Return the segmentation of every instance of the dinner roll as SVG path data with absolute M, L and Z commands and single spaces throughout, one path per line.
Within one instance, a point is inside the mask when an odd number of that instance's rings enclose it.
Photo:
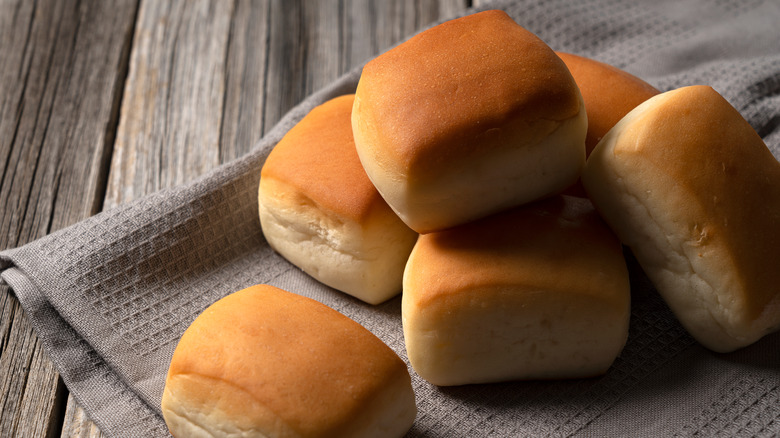
M 624 243 L 631 248 L 642 267 L 685 328 L 703 345 L 717 352 L 728 352 L 752 343 L 780 327 L 780 270 L 777 265 L 780 255 L 780 165 L 758 135 L 734 108 L 712 88 L 705 86 L 690 86 L 661 94 L 648 100 L 629 113 L 604 137 L 591 154 L 582 179 L 585 188 L 598 210 Z
M 239 291 L 216 302 L 199 315 L 185 332 L 175 350 L 168 372 L 161 405 L 164 420 L 176 438 L 268 437 L 400 437 L 410 428 L 416 415 L 416 407 L 409 373 L 405 364 L 389 347 L 363 327 L 340 313 L 314 300 L 264 284 Z
M 271 152 L 262 168 L 258 194 L 260 220 L 263 232 L 270 246 L 291 262 L 319 281 L 371 304 L 377 304 L 400 293 L 403 269 L 417 235 L 402 222 L 377 192 L 361 166 L 353 141 L 350 117 L 354 96 L 348 95 L 335 98 L 315 108 L 287 133 Z
M 630 308 L 630 289 L 628 273 L 620 243 L 600 218 L 587 199 L 564 196 L 554 197 L 512 209 L 462 226 L 420 236 L 407 264 L 402 302 L 402 319 L 407 352 L 412 366 L 421 377 L 436 385 L 455 385 L 525 379 L 554 379 L 588 377 L 605 373 L 623 348 L 627 339 Z
M 588 123 L 580 94 L 566 66 L 544 42 L 518 25 L 503 11 L 486 11 L 446 22 L 423 32 L 367 63 L 358 82 L 352 117 L 352 124 L 359 156 L 370 178 L 387 202 L 412 229 L 421 233 L 439 230 L 476 219 L 501 210 L 559 192 L 577 180 L 585 159 L 584 142 Z
M 653 96 L 659 94 L 658 90 L 641 79 L 611 65 L 577 55 L 561 52 L 556 52 L 566 65 L 571 73 L 581 93 L 587 113 L 588 125 L 586 140 L 586 155 L 589 155 L 600 139 L 626 114 L 641 103 Z

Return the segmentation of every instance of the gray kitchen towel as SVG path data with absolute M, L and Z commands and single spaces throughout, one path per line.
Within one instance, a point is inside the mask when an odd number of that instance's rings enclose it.
M 252 284 L 267 283 L 315 298 L 363 324 L 406 359 L 400 317 L 400 298 L 372 307 L 317 283 L 274 253 L 264 241 L 256 212 L 256 192 L 261 164 L 278 139 L 311 108 L 329 98 L 353 91 L 360 74 L 356 70 L 305 100 L 264 137 L 248 155 L 223 166 L 187 185 L 165 190 L 102 213 L 25 246 L 0 253 L 3 285 L 18 297 L 71 392 L 108 437 L 168 437 L 159 406 L 167 365 L 180 335 L 200 311 L 219 298 Z M 780 436 L 780 335 L 773 335 L 732 354 L 715 354 L 701 347 L 684 332 L 628 252 L 632 284 L 632 311 L 629 340 L 622 354 L 607 374 L 599 378 L 554 382 L 524 382 L 444 388 L 433 387 L 412 373 L 419 411 L 410 436 L 458 437 L 475 436 Z M 501 8 L 555 49 L 592 57 L 635 73 L 663 91 L 692 84 L 710 84 L 730 101 L 761 135 L 776 157 L 780 157 L 780 4 L 775 0 L 663 0 L 650 2 L 610 0 L 518 0 L 482 4 L 479 9 Z

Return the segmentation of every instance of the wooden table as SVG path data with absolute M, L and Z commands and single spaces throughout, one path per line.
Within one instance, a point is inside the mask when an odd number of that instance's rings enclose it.
M 295 104 L 324 85 L 434 21 L 454 15 L 472 4 L 465 0 L 331 0 L 325 1 L 173 0 L 0 0 L 0 206 L 0 249 L 19 246 L 109 208 L 163 188 L 180 184 L 244 153 Z M 102 435 L 69 394 L 15 298 L 3 286 L 0 292 L 0 437 L 96 437 Z

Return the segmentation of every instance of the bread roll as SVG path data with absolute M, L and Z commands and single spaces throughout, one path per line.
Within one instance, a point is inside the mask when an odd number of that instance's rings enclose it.
M 583 97 L 588 119 L 588 128 L 585 142 L 587 158 L 601 138 L 624 116 L 631 110 L 649 98 L 660 92 L 640 79 L 611 65 L 576 55 L 560 52 L 556 52 L 561 59 L 565 62 L 576 82 Z M 562 193 L 573 196 L 588 197 L 580 181 L 574 184 Z
M 407 352 L 413 368 L 422 377 L 435 385 L 455 385 L 525 379 L 551 379 L 589 377 L 605 373 L 624 346 L 627 338 L 630 307 L 630 287 L 627 269 L 620 244 L 586 199 L 564 196 L 555 197 L 513 209 L 466 225 L 420 236 L 406 267 L 402 303 L 402 318 Z
M 175 350 L 168 373 L 162 400 L 162 413 L 171 433 L 177 438 L 266 437 L 400 437 L 410 428 L 416 415 L 416 407 L 409 374 L 405 363 L 385 344 L 357 323 L 319 302 L 266 285 L 247 288 L 221 299 L 205 310 L 185 332 Z
M 686 329 L 703 345 L 717 352 L 731 351 L 752 343 L 780 327 L 780 270 L 777 265 L 780 255 L 780 165 L 757 134 L 735 109 L 712 88 L 705 86 L 691 86 L 664 93 L 650 99 L 629 113 L 604 137 L 591 154 L 583 176 L 583 184 L 598 210 L 624 243 L 631 248 L 646 273 Z
M 501 210 L 559 192 L 577 180 L 585 160 L 584 145 L 587 122 L 580 93 L 565 65 L 544 42 L 518 25 L 503 11 L 486 11 L 446 22 L 423 32 L 366 64 L 358 84 L 352 116 L 353 129 L 360 159 L 370 178 L 387 202 L 412 229 L 421 233 L 439 230 L 480 218 Z
M 586 148 L 586 155 L 589 155 L 600 139 L 623 117 L 634 108 L 652 96 L 659 94 L 658 90 L 643 80 L 611 65 L 577 55 L 561 52 L 556 52 L 566 65 L 571 73 L 581 93 L 586 109 L 588 121 L 588 128 L 585 142 Z
M 262 169 L 258 195 L 261 226 L 268 243 L 285 258 L 321 282 L 372 304 L 380 303 L 400 293 L 404 266 L 417 235 L 402 222 L 381 197 L 368 178 L 359 161 L 352 136 L 350 117 L 354 96 L 348 95 L 333 99 L 314 109 L 289 131 L 271 152 Z

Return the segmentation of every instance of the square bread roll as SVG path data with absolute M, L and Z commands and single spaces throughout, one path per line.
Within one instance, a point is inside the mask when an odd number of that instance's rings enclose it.
M 709 86 L 691 86 L 663 93 L 648 100 L 627 114 L 599 143 L 590 156 L 582 177 L 583 185 L 596 207 L 625 245 L 629 246 L 646 273 L 682 324 L 701 344 L 717 352 L 728 352 L 750 344 L 780 328 L 780 165 L 759 136 L 737 110 Z
M 580 93 L 564 62 L 540 39 L 517 24 L 504 11 L 485 11 L 443 23 L 419 34 L 367 63 L 358 83 L 352 117 L 353 130 L 359 155 L 368 175 L 387 202 L 410 227 L 420 233 L 432 232 L 474 220 L 502 210 L 560 192 L 577 180 L 584 164 L 587 117 Z
M 338 312 L 314 300 L 267 285 L 257 285 L 228 295 L 210 306 L 196 318 L 180 339 L 171 361 L 161 402 L 162 413 L 172 435 L 177 438 L 230 438 L 378 437 L 395 438 L 403 436 L 411 427 L 416 416 L 415 398 L 407 366 L 394 351 L 361 325 Z
M 439 232 L 421 235 L 409 259 L 404 276 L 402 315 L 407 352 L 414 370 L 427 381 L 440 386 L 532 379 L 555 379 L 589 377 L 605 373 L 623 348 L 627 339 L 630 310 L 630 288 L 628 274 L 620 243 L 585 198 L 557 196 L 550 199 L 520 207 L 471 223 Z
M 319 281 L 371 304 L 378 304 L 400 293 L 404 265 L 418 235 L 403 223 L 382 198 L 367 176 L 358 158 L 352 134 L 350 118 L 354 95 L 346 95 L 331 100 L 315 108 L 285 135 L 269 155 L 261 171 L 258 196 L 261 226 L 269 245 L 288 260 Z

